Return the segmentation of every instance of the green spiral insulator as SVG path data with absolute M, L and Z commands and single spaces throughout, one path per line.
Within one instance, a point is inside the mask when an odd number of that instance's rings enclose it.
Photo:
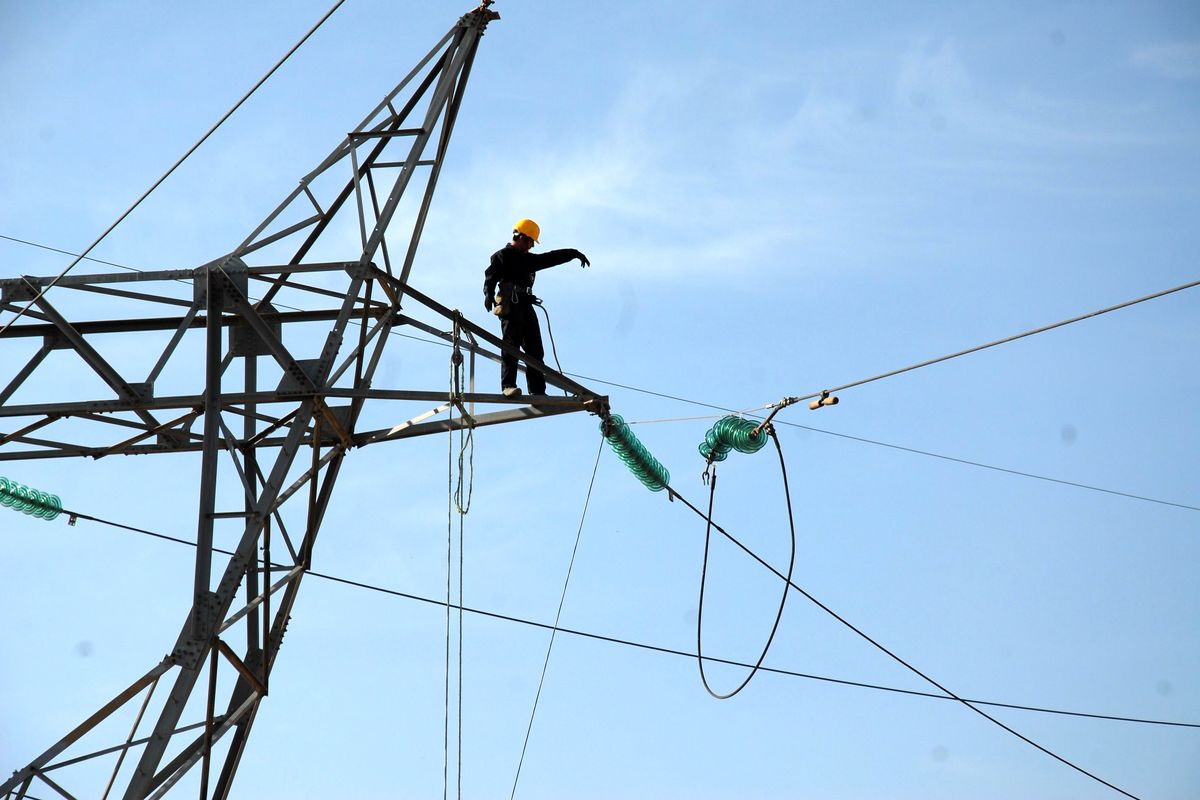
M 670 472 L 653 457 L 619 415 L 612 415 L 601 422 L 601 431 L 611 448 L 637 478 L 649 489 L 656 492 L 664 489 L 670 484 Z
M 49 521 L 55 519 L 62 511 L 61 499 L 56 495 L 50 494 L 24 485 L 0 475 L 0 505 Z
M 704 440 L 698 447 L 699 453 L 709 462 L 725 461 L 731 449 L 743 453 L 751 454 L 757 452 L 766 444 L 767 436 L 761 431 L 755 436 L 756 422 L 732 415 L 721 418 L 707 432 Z

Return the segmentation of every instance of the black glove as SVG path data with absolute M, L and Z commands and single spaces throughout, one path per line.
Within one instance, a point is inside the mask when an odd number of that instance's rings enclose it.
M 590 261 L 581 251 L 575 250 L 575 256 L 574 257 L 579 259 L 581 263 L 581 267 L 587 268 L 586 267 L 590 266 Z

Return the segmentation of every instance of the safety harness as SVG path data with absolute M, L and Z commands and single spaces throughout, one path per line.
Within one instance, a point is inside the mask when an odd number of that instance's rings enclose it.
M 520 286 L 508 280 L 500 280 L 497 285 L 492 312 L 497 317 L 506 317 L 510 315 L 514 307 L 523 303 L 529 303 L 540 306 L 542 302 L 532 291 L 532 286 Z

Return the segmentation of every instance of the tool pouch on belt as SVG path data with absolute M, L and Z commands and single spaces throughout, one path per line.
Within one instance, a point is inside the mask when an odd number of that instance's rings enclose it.
M 500 281 L 497 286 L 492 313 L 501 318 L 507 318 L 512 312 L 514 307 L 523 301 L 520 295 L 529 293 L 527 288 L 517 286 L 509 281 Z

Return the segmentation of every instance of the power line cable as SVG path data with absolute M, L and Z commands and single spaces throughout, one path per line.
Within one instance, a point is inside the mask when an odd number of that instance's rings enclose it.
M 80 260 L 85 260 L 110 266 L 129 271 L 140 272 L 144 271 L 113 262 L 95 258 L 84 256 L 80 254 L 38 243 L 2 234 L 0 234 L 0 239 L 2 239 L 40 249 L 74 257 Z
M 1072 324 L 1191 288 L 1200 286 L 1200 280 L 1195 280 L 1178 286 L 1050 324 L 942 356 L 824 390 L 801 396 L 785 398 L 775 405 L 771 414 L 767 418 L 767 422 L 782 408 L 804 400 L 827 396 L 835 393 L 940 363 Z
M 776 420 L 773 424 L 782 424 L 831 436 L 914 454 L 998 472 L 1122 497 L 1193 511 L 1200 511 L 1200 507 L 1122 491 L 1032 473 L 924 450 L 811 427 L 785 421 Z
M 1028 705 L 967 698 L 956 698 L 941 694 L 818 675 L 763 665 L 759 671 L 783 676 L 904 695 L 1054 715 L 1158 726 L 1200 729 L 1200 722 L 1194 723 L 1066 710 Z M 562 633 L 581 638 L 694 660 L 697 653 L 539 622 L 519 617 L 463 605 L 460 609 L 469 614 L 540 629 Z M 444 601 L 348 578 L 333 575 L 309 569 L 306 574 L 326 581 L 441 608 L 447 605 Z M 102 518 L 64 509 L 64 515 L 195 548 L 195 542 Z M 730 666 L 752 668 L 754 664 L 705 654 L 705 660 Z M 232 556 L 234 552 L 214 547 L 214 552 Z
M 124 212 L 95 240 L 77 257 L 18 311 L 15 316 L 0 329 L 0 336 L 6 331 L 113 231 L 122 222 L 222 125 L 226 121 L 239 109 L 247 99 L 273 75 L 324 23 L 346 0 L 337 0 L 333 5 L 267 72 L 160 177 Z
M 531 733 L 556 635 L 558 631 L 565 599 L 581 537 L 605 440 L 601 438 L 583 508 L 574 545 L 568 566 L 545 657 L 533 703 L 509 800 L 514 799 Z
M 1122 789 L 1029 738 L 957 695 L 929 676 L 897 655 L 826 605 L 779 571 L 735 537 L 718 525 L 671 487 L 667 486 L 667 490 L 672 498 L 677 499 L 721 533 L 732 543 L 820 609 L 894 661 L 942 692 L 950 699 L 955 700 L 1009 733 L 1083 775 L 1125 796 L 1138 800 L 1136 796 Z

